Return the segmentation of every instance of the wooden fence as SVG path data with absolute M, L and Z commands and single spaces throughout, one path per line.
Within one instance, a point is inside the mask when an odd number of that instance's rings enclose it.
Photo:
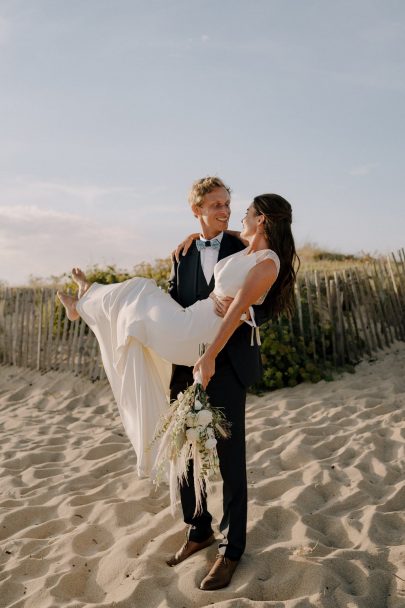
M 396 340 L 405 341 L 405 250 L 401 250 L 384 258 L 356 267 L 349 267 L 342 270 L 300 272 L 295 286 L 296 314 L 291 320 L 284 320 L 298 346 L 305 346 L 305 357 L 319 364 L 330 362 L 336 368 L 348 362 L 354 363 L 391 344 Z M 21 366 L 43 371 L 54 370 L 68 370 L 94 380 L 103 379 L 105 375 L 96 338 L 83 321 L 69 322 L 53 288 L 1 288 L 0 293 L 0 363 Z

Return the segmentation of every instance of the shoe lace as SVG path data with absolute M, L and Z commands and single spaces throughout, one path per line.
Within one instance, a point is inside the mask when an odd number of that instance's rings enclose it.
M 221 560 L 225 566 L 228 566 L 229 564 L 229 559 L 221 553 L 217 553 L 216 556 L 216 560 Z M 218 565 L 220 565 L 219 563 Z

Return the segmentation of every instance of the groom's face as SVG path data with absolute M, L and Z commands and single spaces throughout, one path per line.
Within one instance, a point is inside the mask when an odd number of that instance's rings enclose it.
M 203 235 L 207 238 L 212 238 L 221 232 L 227 229 L 230 216 L 230 196 L 227 190 L 222 187 L 218 187 L 205 195 L 201 206 L 193 206 L 193 212 L 199 220 L 201 225 Z

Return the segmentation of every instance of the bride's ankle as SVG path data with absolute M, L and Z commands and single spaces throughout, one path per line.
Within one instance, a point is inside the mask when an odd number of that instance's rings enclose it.
M 92 284 L 93 283 L 87 282 L 85 284 L 79 288 L 78 295 L 78 300 L 80 300 L 87 292 L 90 288 Z

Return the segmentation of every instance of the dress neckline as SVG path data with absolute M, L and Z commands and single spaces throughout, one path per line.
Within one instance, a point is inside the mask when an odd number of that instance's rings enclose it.
M 252 251 L 249 253 L 245 253 L 246 257 L 247 256 L 258 253 L 267 251 L 271 251 L 277 255 L 275 251 L 269 248 L 265 248 L 260 250 Z M 244 251 L 243 249 L 244 253 L 247 249 L 247 246 Z
M 215 265 L 216 266 L 224 262 L 230 258 L 232 258 L 236 256 L 237 255 L 242 255 L 247 258 L 253 255 L 253 254 L 257 254 L 261 252 L 270 251 L 272 252 L 278 257 L 277 253 L 273 250 L 269 248 L 264 249 L 247 253 L 247 247 L 246 247 L 238 252 L 237 252 L 230 254 L 227 256 L 218 261 Z

